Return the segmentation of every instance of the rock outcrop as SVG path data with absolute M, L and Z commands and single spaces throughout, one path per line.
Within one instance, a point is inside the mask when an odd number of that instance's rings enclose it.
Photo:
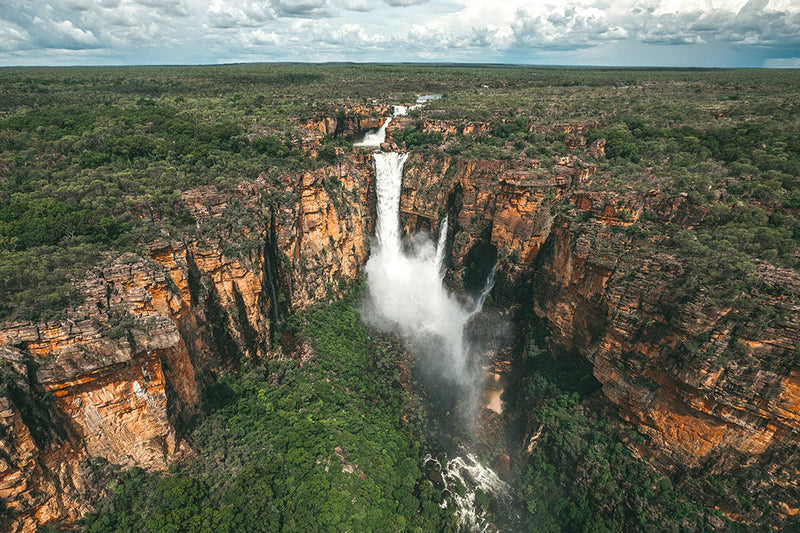
M 659 190 L 610 192 L 592 184 L 602 178 L 593 159 L 604 156 L 604 140 L 589 143 L 583 135 L 596 124 L 529 126 L 530 131 L 567 133 L 571 155 L 544 162 L 523 157 L 499 161 L 456 160 L 443 154 L 411 154 L 407 161 L 401 200 L 401 221 L 406 231 L 437 231 L 445 214 L 450 220 L 449 282 L 468 290 L 480 288 L 493 264 L 498 263 L 496 301 L 529 307 L 549 325 L 551 345 L 577 349 L 590 360 L 605 395 L 654 445 L 640 451 L 662 466 L 710 464 L 716 472 L 737 467 L 729 458 L 774 457 L 767 483 L 775 492 L 774 508 L 788 514 L 800 507 L 797 496 L 800 389 L 797 355 L 800 344 L 799 273 L 761 263 L 756 273 L 760 312 L 746 312 L 709 295 L 703 287 L 690 294 L 674 290 L 691 265 L 639 230 L 645 210 L 664 224 L 693 228 L 706 214 L 683 196 L 666 197 Z M 291 357 L 277 343 L 284 316 L 334 296 L 357 277 L 367 257 L 374 218 L 374 187 L 371 154 L 354 150 L 336 164 L 268 181 L 261 179 L 223 191 L 211 185 L 183 193 L 183 199 L 198 224 L 192 236 L 165 237 L 141 254 L 111 255 L 80 283 L 85 300 L 57 323 L 16 323 L 0 329 L 0 433 L 0 492 L 8 531 L 27 531 L 58 520 L 73 521 L 89 510 L 99 494 L 92 480 L 105 464 L 162 469 L 182 452 L 178 421 L 195 413 L 206 384 L 241 358 Z M 312 135 L 354 135 L 381 125 L 388 107 L 346 110 L 301 124 Z M 487 123 L 454 124 L 426 119 L 423 129 L 445 135 L 483 133 Z M 388 133 L 414 119 L 398 116 Z
M 649 448 L 639 450 L 665 469 L 700 466 L 709 471 L 724 472 L 749 464 L 762 464 L 773 472 L 762 490 L 772 494 L 774 510 L 800 508 L 797 493 L 800 433 L 798 421 L 798 387 L 797 352 L 800 347 L 800 274 L 762 263 L 754 277 L 759 305 L 757 311 L 724 302 L 707 286 L 688 294 L 677 289 L 692 266 L 658 241 L 643 241 L 636 227 L 644 210 L 657 214 L 658 222 L 693 228 L 705 217 L 703 210 L 685 201 L 685 196 L 665 197 L 659 191 L 614 193 L 591 188 L 595 167 L 570 157 L 557 160 L 549 171 L 520 167 L 520 162 L 437 161 L 412 157 L 408 160 L 402 205 L 407 229 L 433 229 L 444 212 L 451 215 L 453 282 L 469 285 L 470 272 L 484 268 L 472 286 L 483 281 L 488 263 L 500 260 L 494 297 L 509 304 L 530 306 L 549 326 L 551 344 L 578 350 L 590 360 L 607 399 L 618 406 L 621 415 L 649 437 Z M 601 155 L 603 142 L 596 142 L 591 150 Z
M 4 503 L 3 531 L 31 531 L 46 523 L 75 520 L 91 509 L 91 503 L 99 494 L 90 481 L 98 463 L 162 470 L 181 453 L 182 445 L 176 426 L 196 411 L 206 384 L 242 357 L 257 359 L 284 357 L 276 341 L 286 312 L 302 309 L 333 295 L 358 276 L 368 250 L 371 162 L 367 154 L 354 154 L 352 159 L 270 185 L 262 180 L 224 192 L 209 186 L 185 192 L 184 200 L 198 223 L 198 236 L 184 241 L 169 240 L 153 243 L 145 254 L 109 255 L 104 264 L 89 272 L 79 287 L 85 302 L 66 311 L 66 320 L 50 323 L 17 323 L 0 328 L 0 355 L 3 389 L 0 399 L 0 496 Z

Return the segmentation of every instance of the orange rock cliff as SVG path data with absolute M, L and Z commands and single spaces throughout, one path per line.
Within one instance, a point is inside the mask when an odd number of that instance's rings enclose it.
M 233 207 L 259 214 L 263 227 L 218 227 L 216 232 L 153 244 L 146 254 L 112 254 L 80 283 L 86 299 L 57 323 L 12 323 L 0 329 L 0 358 L 6 378 L 0 401 L 0 497 L 4 502 L 6 531 L 32 531 L 44 524 L 78 519 L 101 494 L 92 481 L 102 463 L 160 470 L 188 450 L 176 428 L 197 410 L 205 385 L 244 356 L 255 359 L 293 356 L 281 353 L 274 326 L 283 316 L 334 296 L 345 285 L 358 279 L 368 254 L 374 217 L 374 178 L 370 155 L 355 151 L 333 166 L 285 178 L 283 190 L 276 192 L 260 181 L 225 192 L 209 186 L 184 193 L 183 199 L 198 221 L 212 220 Z M 769 475 L 786 510 L 797 508 L 797 458 L 789 460 L 800 429 L 800 372 L 779 363 L 800 347 L 797 300 L 800 283 L 799 273 L 766 266 L 758 273 L 775 288 L 764 304 L 784 310 L 785 321 L 742 327 L 735 342 L 748 357 L 726 361 L 733 335 L 725 319 L 732 309 L 718 307 L 701 293 L 680 299 L 669 288 L 686 266 L 667 252 L 641 256 L 623 229 L 637 219 L 645 207 L 684 225 L 700 215 L 679 199 L 661 198 L 658 193 L 600 194 L 589 187 L 597 167 L 574 156 L 554 160 L 545 171 L 536 160 L 474 161 L 411 154 L 406 164 L 401 209 L 405 231 L 436 230 L 443 215 L 450 215 L 450 284 L 470 285 L 469 266 L 483 268 L 499 259 L 497 297 L 503 304 L 529 306 L 549 325 L 551 344 L 577 349 L 590 360 L 606 397 L 619 407 L 620 414 L 664 448 L 653 458 L 666 469 L 681 462 L 715 461 L 716 468 L 726 469 L 726 457 L 753 457 L 770 453 L 781 459 Z M 303 125 L 324 134 L 378 127 L 381 120 L 353 121 L 325 118 Z M 603 143 L 593 143 L 586 153 L 602 158 Z M 562 130 L 580 135 L 587 127 L 567 123 Z M 449 126 L 429 121 L 424 127 L 448 133 Z M 555 200 L 568 200 L 569 212 L 558 211 Z M 570 147 L 584 146 L 578 138 L 569 138 Z M 470 124 L 469 132 L 485 126 Z

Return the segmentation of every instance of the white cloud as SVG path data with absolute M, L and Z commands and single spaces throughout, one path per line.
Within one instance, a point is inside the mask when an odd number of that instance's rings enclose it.
M 373 4 L 371 0 L 342 0 L 341 4 L 343 8 L 350 11 L 365 12 L 372 11 L 374 8 Z
M 34 30 L 37 35 L 37 43 L 53 48 L 75 49 L 95 47 L 99 44 L 98 39 L 91 30 L 85 30 L 76 26 L 71 20 L 46 20 L 37 16 L 32 19 L 32 25 L 29 29 Z
M 189 16 L 190 12 L 183 0 L 133 0 L 138 4 L 147 8 L 177 17 Z
M 84 30 L 75 26 L 71 21 L 67 20 L 54 22 L 49 26 L 59 34 L 67 39 L 71 39 L 76 43 L 89 46 L 98 45 L 98 39 L 91 30 Z
M 95 2 L 92 0 L 64 0 L 61 5 L 66 9 L 76 11 L 84 11 L 89 9 L 95 5 Z
M 308 18 L 329 17 L 334 16 L 335 11 L 329 0 L 271 0 L 271 4 L 273 8 L 279 16 L 288 17 Z
M 428 2 L 430 0 L 385 0 L 386 4 L 392 7 L 402 7 L 423 4 Z
M 28 47 L 30 39 L 26 31 L 10 23 L 0 20 L 0 50 L 5 51 L 13 51 Z
M 631 58 L 643 56 L 626 52 L 626 48 L 666 51 L 668 47 L 727 47 L 732 57 L 745 49 L 758 65 L 766 57 L 800 57 L 800 4 L 795 0 L 570 0 L 562 3 L 527 0 L 492 1 L 488 0 L 48 0 L 14 0 L 0 3 L 0 65 L 14 58 L 13 52 L 27 49 L 45 55 L 52 49 L 97 49 L 97 53 L 135 63 L 138 48 L 162 49 L 165 56 L 174 50 L 170 62 L 183 62 L 206 53 L 209 62 L 234 57 L 304 60 L 357 60 L 390 61 L 429 59 L 461 61 L 507 61 L 549 58 L 589 57 L 601 62 L 605 56 L 588 52 L 600 47 Z M 620 58 L 610 57 L 608 63 L 619 63 Z
M 230 28 L 259 27 L 269 20 L 274 19 L 274 15 L 269 8 L 262 3 L 258 2 L 227 2 L 223 0 L 212 0 L 208 9 L 208 14 L 210 25 L 216 28 Z
M 267 32 L 262 29 L 257 29 L 250 34 L 248 40 L 250 44 L 257 45 L 268 45 L 272 46 L 281 44 L 282 39 L 276 32 Z

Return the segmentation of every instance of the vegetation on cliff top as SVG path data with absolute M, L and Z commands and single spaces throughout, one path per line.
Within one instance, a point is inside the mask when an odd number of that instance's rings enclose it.
M 606 137 L 608 158 L 598 160 L 602 174 L 589 187 L 598 190 L 657 190 L 686 194 L 690 204 L 716 207 L 702 230 L 670 237 L 679 252 L 694 260 L 718 253 L 744 266 L 752 258 L 794 267 L 800 203 L 800 132 L 797 71 L 584 69 L 370 65 L 244 65 L 212 67 L 47 68 L 0 70 L 0 283 L 0 320 L 50 318 L 79 297 L 70 285 L 108 249 L 137 250 L 157 238 L 184 238 L 194 224 L 180 193 L 201 185 L 227 186 L 261 177 L 282 191 L 281 175 L 336 161 L 336 151 L 330 142 L 313 151 L 304 142 L 303 120 L 340 115 L 346 107 L 386 104 L 412 102 L 420 92 L 444 93 L 416 114 L 453 125 L 484 121 L 489 129 L 476 135 L 425 133 L 415 127 L 395 133 L 397 140 L 416 150 L 442 150 L 459 158 L 538 160 L 543 169 L 551 166 L 554 157 L 568 154 L 564 142 L 572 134 L 533 127 L 575 122 L 594 126 L 588 138 Z M 699 278 L 710 269 L 700 268 L 693 275 Z M 574 153 L 587 159 L 583 146 Z
M 591 215 L 575 207 L 574 190 L 602 197 L 625 228 L 629 243 L 625 254 L 642 260 L 658 252 L 672 253 L 684 270 L 673 282 L 675 294 L 686 300 L 702 291 L 714 306 L 736 308 L 731 318 L 739 322 L 769 323 L 776 317 L 756 317 L 765 294 L 779 289 L 766 285 L 757 272 L 766 265 L 795 270 L 800 263 L 800 75 L 795 71 L 659 71 L 568 69 L 561 71 L 536 72 L 536 83 L 512 77 L 507 85 L 477 89 L 475 95 L 455 91 L 425 107 L 420 119 L 393 134 L 395 141 L 415 151 L 437 152 L 458 159 L 504 160 L 533 178 L 551 179 L 559 174 L 559 159 L 575 157 L 598 172 L 579 183 L 572 183 L 554 208 L 580 225 Z M 604 155 L 591 150 L 593 141 L 604 140 Z M 442 123 L 454 131 L 442 133 Z

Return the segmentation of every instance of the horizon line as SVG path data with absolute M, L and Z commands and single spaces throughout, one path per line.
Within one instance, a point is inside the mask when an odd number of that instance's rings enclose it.
M 799 70 L 800 66 L 782 66 L 778 67 L 760 66 L 709 66 L 649 65 L 615 65 L 526 63 L 506 62 L 466 62 L 384 61 L 354 61 L 325 61 L 321 62 L 309 61 L 240 61 L 212 63 L 140 63 L 96 64 L 40 65 L 33 64 L 25 65 L 0 65 L 0 69 L 37 69 L 98 68 L 146 68 L 169 67 L 173 68 L 192 67 L 218 67 L 270 65 L 327 66 L 345 65 L 408 66 L 447 67 L 489 67 L 512 68 L 531 68 L 621 70 L 689 70 L 703 71 L 714 70 Z

